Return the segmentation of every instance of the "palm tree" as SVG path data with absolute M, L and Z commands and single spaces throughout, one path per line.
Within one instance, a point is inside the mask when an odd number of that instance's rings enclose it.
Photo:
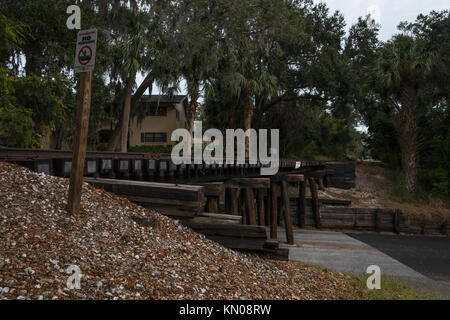
M 417 169 L 416 164 L 417 140 L 417 128 L 415 116 L 417 91 L 431 70 L 433 59 L 430 53 L 426 52 L 423 40 L 406 35 L 401 34 L 396 36 L 382 47 L 378 53 L 375 64 L 375 75 L 378 83 L 381 87 L 384 94 L 392 103 L 395 109 L 395 121 L 396 129 L 398 134 L 401 154 L 402 166 L 405 176 L 405 187 L 410 192 L 415 190 Z
M 124 105 L 122 115 L 120 141 L 120 152 L 127 152 L 127 147 L 130 115 L 132 100 L 132 93 L 136 78 L 137 72 L 145 66 L 145 60 L 148 56 L 150 42 L 148 39 L 148 28 L 142 21 L 149 20 L 148 16 L 142 12 L 136 13 L 136 15 L 129 32 L 122 41 L 117 44 L 117 52 L 119 56 L 123 58 L 122 78 L 125 83 Z

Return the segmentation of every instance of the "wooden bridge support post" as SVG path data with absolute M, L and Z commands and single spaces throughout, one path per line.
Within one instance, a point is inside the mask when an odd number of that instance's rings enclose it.
M 234 215 L 239 215 L 239 194 L 240 190 L 238 189 L 233 189 L 235 188 L 231 189 L 231 197 L 232 211 Z
M 219 212 L 219 198 L 212 196 L 208 196 L 207 199 L 207 212 L 210 213 L 214 213 L 218 214 Z
M 292 245 L 293 243 L 294 245 L 293 229 L 290 212 L 290 205 L 288 191 L 288 186 L 286 180 L 283 180 L 281 183 L 282 189 L 281 187 L 282 199 L 282 210 L 284 214 L 285 226 L 286 235 L 287 243 Z
M 324 191 L 325 190 L 324 183 L 324 179 L 323 177 L 319 177 L 317 180 L 318 182 L 318 186 L 320 191 Z
M 277 239 L 278 237 L 277 231 L 278 223 L 278 186 L 276 182 L 272 182 L 271 185 L 270 196 L 271 194 L 271 216 L 270 235 L 271 239 Z
M 245 198 L 245 192 L 246 191 L 242 190 L 242 193 L 240 189 L 240 192 L 238 193 L 239 211 L 239 212 L 242 217 L 242 224 L 246 225 L 248 224 L 248 220 L 247 209 Z
M 266 195 L 264 198 L 264 202 L 266 210 L 265 211 L 265 226 L 270 228 L 271 207 L 271 201 L 270 190 L 270 186 L 267 190 Z
M 305 197 L 306 189 L 306 185 L 305 181 L 300 181 L 299 184 L 299 188 L 298 209 L 298 217 L 299 221 L 298 226 L 301 228 L 305 228 L 306 222 L 306 201 Z
M 259 225 L 261 226 L 265 226 L 265 209 L 264 196 L 265 190 L 263 189 L 257 189 L 257 207 L 259 219 Z
M 317 228 L 321 228 L 321 223 L 319 207 L 319 201 L 317 187 L 316 183 L 314 179 L 315 178 L 308 178 L 312 200 L 312 206 L 315 223 L 315 224 Z
M 244 188 L 245 200 L 245 204 L 247 216 L 247 221 L 249 225 L 257 225 L 255 207 L 255 199 L 253 189 L 249 187 Z

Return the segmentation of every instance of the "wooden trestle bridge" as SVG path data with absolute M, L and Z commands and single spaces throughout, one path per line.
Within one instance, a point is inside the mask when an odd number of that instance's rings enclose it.
M 226 164 L 221 162 L 210 165 L 204 164 L 189 164 L 175 165 L 168 154 L 119 153 L 111 152 L 88 152 L 86 156 L 85 171 L 85 181 L 93 185 L 127 198 L 131 201 L 158 211 L 181 221 L 187 226 L 230 248 L 244 250 L 261 251 L 283 259 L 287 259 L 287 249 L 280 249 L 277 239 L 277 229 L 281 224 L 285 228 L 287 243 L 294 244 L 293 227 L 304 228 L 308 219 L 317 227 L 321 226 L 319 207 L 318 189 L 329 187 L 341 178 L 336 176 L 335 170 L 330 170 L 325 162 L 284 159 L 279 159 L 279 173 L 273 176 L 260 176 L 261 164 Z M 14 163 L 25 166 L 39 173 L 64 177 L 70 177 L 72 151 L 0 148 L 0 160 Z M 312 207 L 312 216 L 307 217 L 306 205 Z M 293 208 L 296 212 L 296 226 L 292 223 Z M 308 188 L 311 199 L 305 198 Z M 293 200 L 291 195 L 293 191 L 295 195 Z

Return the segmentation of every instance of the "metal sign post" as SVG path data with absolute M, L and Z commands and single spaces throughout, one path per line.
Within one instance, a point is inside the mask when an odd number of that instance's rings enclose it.
M 80 210 L 81 194 L 82 188 L 87 145 L 87 139 L 91 99 L 91 87 L 93 70 L 95 65 L 95 57 L 97 34 L 97 29 L 91 29 L 78 32 L 74 71 L 80 73 L 80 79 L 77 103 L 76 125 L 73 142 L 73 152 L 71 169 L 69 190 L 67 207 L 67 211 L 72 214 L 78 214 Z

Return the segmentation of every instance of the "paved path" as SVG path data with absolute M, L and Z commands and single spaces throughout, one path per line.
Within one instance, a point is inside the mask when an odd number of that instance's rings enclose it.
M 404 279 L 420 286 L 424 285 L 432 289 L 442 291 L 450 300 L 450 266 L 449 262 L 450 252 L 449 238 L 438 238 L 412 237 L 359 234 L 347 234 L 339 232 L 314 231 L 306 230 L 294 230 L 295 246 L 289 246 L 289 259 L 296 261 L 317 265 L 337 271 L 349 272 L 361 275 L 366 273 L 367 267 L 371 265 L 376 265 L 380 267 L 382 273 Z M 279 230 L 279 239 L 284 242 L 285 238 L 284 230 Z

